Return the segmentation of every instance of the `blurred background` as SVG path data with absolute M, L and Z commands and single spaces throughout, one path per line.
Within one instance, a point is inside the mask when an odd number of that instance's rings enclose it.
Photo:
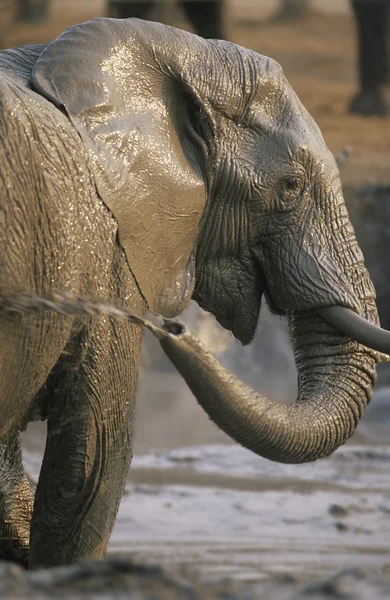
M 153 19 L 196 32 L 206 37 L 222 37 L 276 59 L 282 66 L 291 84 L 320 127 L 329 147 L 339 158 L 346 201 L 378 293 L 378 303 L 383 326 L 390 328 L 388 256 L 390 251 L 390 119 L 386 116 L 390 109 L 390 3 L 386 0 L 210 0 L 163 0 L 134 2 L 126 0 L 0 0 L 0 45 L 4 47 L 49 42 L 70 25 L 95 17 L 107 16 L 122 17 L 136 16 Z M 227 442 L 231 441 L 211 423 L 198 406 L 182 381 L 159 350 L 155 341 L 147 335 L 138 386 L 135 452 L 202 443 Z M 255 342 L 244 349 L 208 315 L 193 305 L 183 316 L 227 366 L 256 389 L 280 402 L 295 401 L 296 378 L 293 358 L 284 322 L 263 308 Z M 388 367 L 380 369 L 378 398 L 357 435 L 368 435 L 375 443 L 387 439 L 390 416 L 387 383 L 390 379 Z

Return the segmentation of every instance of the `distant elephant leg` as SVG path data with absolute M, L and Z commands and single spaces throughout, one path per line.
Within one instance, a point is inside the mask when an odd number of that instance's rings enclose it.
M 49 0 L 19 0 L 18 7 L 19 11 L 17 16 L 18 20 L 25 22 L 37 24 L 42 22 L 46 19 L 48 15 L 49 5 Z
M 222 0 L 206 0 L 202 1 L 196 0 L 181 0 L 180 3 L 189 21 L 197 34 L 206 39 L 223 39 L 224 35 L 223 31 L 222 14 Z
M 279 11 L 276 16 L 276 20 L 282 20 L 291 21 L 298 20 L 302 18 L 309 13 L 309 0 L 282 0 L 282 5 Z
M 30 567 L 40 567 L 74 563 L 84 558 L 104 556 L 123 492 L 132 452 L 133 401 L 142 334 L 142 329 L 126 322 L 114 322 L 102 317 L 88 333 L 84 331 L 73 347 L 68 348 L 58 371 L 52 377 L 53 393 L 48 405 L 48 433 L 42 468 L 36 492 L 31 532 Z M 74 358 L 77 351 L 81 355 Z
M 33 502 L 30 486 L 26 476 L 22 462 L 22 456 L 19 430 L 13 429 L 8 435 L 0 439 L 0 560 L 11 560 L 27 566 L 28 562 L 30 530 Z
M 108 5 L 107 16 L 115 18 L 134 18 L 147 19 L 150 11 L 154 4 L 153 0 L 119 2 L 115 0 L 109 0 Z
M 352 0 L 352 6 L 356 17 L 358 40 L 358 55 L 360 90 L 353 98 L 350 104 L 350 112 L 365 115 L 376 115 L 385 116 L 390 114 L 390 0 L 381 0 L 373 2 L 358 0 Z

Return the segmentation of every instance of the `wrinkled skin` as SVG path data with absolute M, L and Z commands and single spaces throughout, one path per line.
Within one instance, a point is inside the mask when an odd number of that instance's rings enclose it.
M 379 185 L 355 186 L 348 186 L 344 191 L 347 207 L 360 245 L 365 257 L 365 261 L 376 290 L 376 302 L 381 324 L 386 329 L 390 329 L 390 306 L 388 300 L 390 293 L 390 280 L 388 276 L 388 258 L 390 250 L 390 185 Z
M 382 185 L 368 185 L 362 188 L 353 186 L 344 188 L 344 192 L 347 206 L 358 240 L 365 257 L 365 261 L 376 290 L 376 303 L 382 328 L 390 329 L 390 308 L 388 300 L 390 293 L 390 280 L 388 276 L 388 257 L 390 249 L 390 186 Z M 382 386 L 390 384 L 390 363 L 378 365 L 378 384 Z
M 80 320 L 48 312 L 44 319 L 18 315 L 0 316 L 1 343 L 0 360 L 1 433 L 0 452 L 0 550 L 2 558 L 15 559 L 26 564 L 28 560 L 32 500 L 21 461 L 18 429 L 23 421 L 48 415 L 48 435 L 42 473 L 37 490 L 32 525 L 30 564 L 34 565 L 70 563 L 85 555 L 100 556 L 104 553 L 115 518 L 131 456 L 133 401 L 142 335 L 140 328 L 127 322 L 113 323 L 104 318 Z M 117 223 L 96 193 L 81 140 L 66 118 L 49 104 L 21 94 L 18 102 L 12 101 L 20 121 L 14 123 L 3 94 L 1 129 L 14 127 L 15 136 L 1 139 L 1 181 L 12 181 L 10 193 L 2 187 L 1 283 L 43 291 L 52 286 L 108 298 L 117 303 L 134 307 L 142 314 L 147 308 L 117 240 Z M 42 48 L 28 48 L 17 56 L 19 66 L 36 57 Z M 29 160 L 31 168 L 23 168 Z M 25 141 L 18 146 L 18 138 Z
M 259 454 L 279 461 L 300 462 L 328 455 L 351 435 L 369 402 L 375 378 L 376 353 L 336 332 L 315 312 L 322 307 L 344 307 L 376 323 L 375 294 L 345 209 L 337 167 L 317 127 L 288 84 L 278 63 L 228 42 L 210 41 L 156 23 L 99 19 L 70 29 L 47 47 L 33 45 L 0 54 L 1 85 L 0 138 L 1 190 L 0 285 L 43 294 L 54 288 L 127 306 L 144 315 L 148 310 L 168 318 L 178 316 L 193 296 L 245 345 L 253 338 L 263 295 L 275 312 L 288 315 L 296 354 L 300 391 L 297 405 L 281 408 L 257 396 L 226 372 L 190 335 L 168 321 L 165 330 L 154 331 L 210 416 L 235 439 Z M 74 317 L 48 312 L 42 315 L 0 314 L 0 454 L 0 552 L 36 567 L 70 563 L 85 557 L 104 555 L 131 459 L 133 400 L 142 333 L 136 325 L 103 317 Z M 48 419 L 47 446 L 33 508 L 20 456 L 19 428 L 38 415 Z M 28 540 L 31 514 L 31 549 Z

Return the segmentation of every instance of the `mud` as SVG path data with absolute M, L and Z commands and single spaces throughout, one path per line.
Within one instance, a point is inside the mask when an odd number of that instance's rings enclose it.
M 352 445 L 342 448 L 329 459 L 298 466 L 277 464 L 255 456 L 248 451 L 235 445 L 219 445 L 179 448 L 171 451 L 135 456 L 109 547 L 109 554 L 128 558 L 133 564 L 151 567 L 158 565 L 165 573 L 185 573 L 190 583 L 199 592 L 210 588 L 229 590 L 250 590 L 248 598 L 269 598 L 257 595 L 267 581 L 275 583 L 273 595 L 280 592 L 280 598 L 293 598 L 298 589 L 312 581 L 332 581 L 335 573 L 348 571 L 349 585 L 354 595 L 339 596 L 335 592 L 323 597 L 386 598 L 373 592 L 374 580 L 390 586 L 390 482 L 388 476 L 390 465 L 390 446 Z M 36 479 L 40 464 L 39 455 L 29 451 L 24 458 L 30 474 Z M 367 584 L 367 595 L 361 595 L 360 576 Z M 49 577 L 58 585 L 54 571 Z M 135 585 L 131 577 L 125 585 Z M 354 571 L 358 566 L 361 574 Z
M 187 568 L 150 567 L 132 562 L 122 557 L 109 557 L 104 563 L 93 561 L 71 567 L 33 573 L 23 573 L 19 567 L 0 562 L 1 597 L 5 599 L 12 598 L 85 598 L 126 599 L 130 597 L 134 600 L 267 600 L 296 600 L 300 599 L 323 600 L 328 599 L 381 600 L 389 597 L 390 588 L 384 580 L 370 579 L 361 571 L 356 569 L 341 573 L 336 576 L 304 585 L 298 585 L 289 578 L 280 577 L 277 581 L 226 581 L 219 583 L 201 584 Z

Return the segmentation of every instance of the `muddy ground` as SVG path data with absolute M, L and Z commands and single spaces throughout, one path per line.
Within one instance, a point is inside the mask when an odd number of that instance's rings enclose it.
M 385 589 L 373 583 L 375 578 L 390 582 L 390 510 L 389 449 L 390 415 L 387 389 L 383 388 L 367 417 L 349 444 L 329 459 L 314 464 L 295 467 L 279 465 L 258 458 L 232 444 L 206 417 L 177 375 L 156 349 L 155 340 L 147 338 L 137 398 L 136 453 L 110 546 L 110 552 L 120 553 L 147 564 L 169 565 L 184 564 L 206 586 L 228 578 L 241 582 L 285 581 L 292 586 L 284 589 L 284 598 L 302 597 L 296 589 L 313 579 L 329 578 L 340 570 L 360 567 L 369 577 L 363 585 L 355 571 L 343 580 L 342 589 L 329 584 L 327 598 L 386 598 Z M 272 21 L 278 2 L 230 0 L 226 16 L 226 27 L 230 39 L 279 60 L 298 95 L 318 123 L 331 150 L 336 153 L 347 146 L 352 152 L 340 171 L 352 209 L 359 200 L 356 191 L 375 186 L 385 189 L 390 185 L 390 121 L 379 118 L 366 119 L 347 115 L 347 104 L 356 87 L 354 24 L 346 0 L 330 0 L 326 3 L 314 2 L 313 12 L 303 21 L 294 25 Z M 198 314 L 192 308 L 188 318 L 218 350 L 227 347 L 221 359 L 249 383 L 278 401 L 291 402 L 295 400 L 295 371 L 284 323 L 264 312 L 253 348 L 243 350 L 212 322 L 200 323 Z M 37 27 L 18 25 L 8 31 L 6 38 L 8 45 L 49 41 L 70 24 L 104 14 L 103 0 L 55 0 L 53 4 L 49 21 Z M 31 427 L 25 436 L 26 460 L 31 472 L 37 474 L 44 440 L 42 427 Z M 180 14 L 168 6 L 165 15 L 173 25 L 186 26 Z M 267 590 L 262 598 L 278 598 Z M 258 591 L 245 597 L 261 597 Z

